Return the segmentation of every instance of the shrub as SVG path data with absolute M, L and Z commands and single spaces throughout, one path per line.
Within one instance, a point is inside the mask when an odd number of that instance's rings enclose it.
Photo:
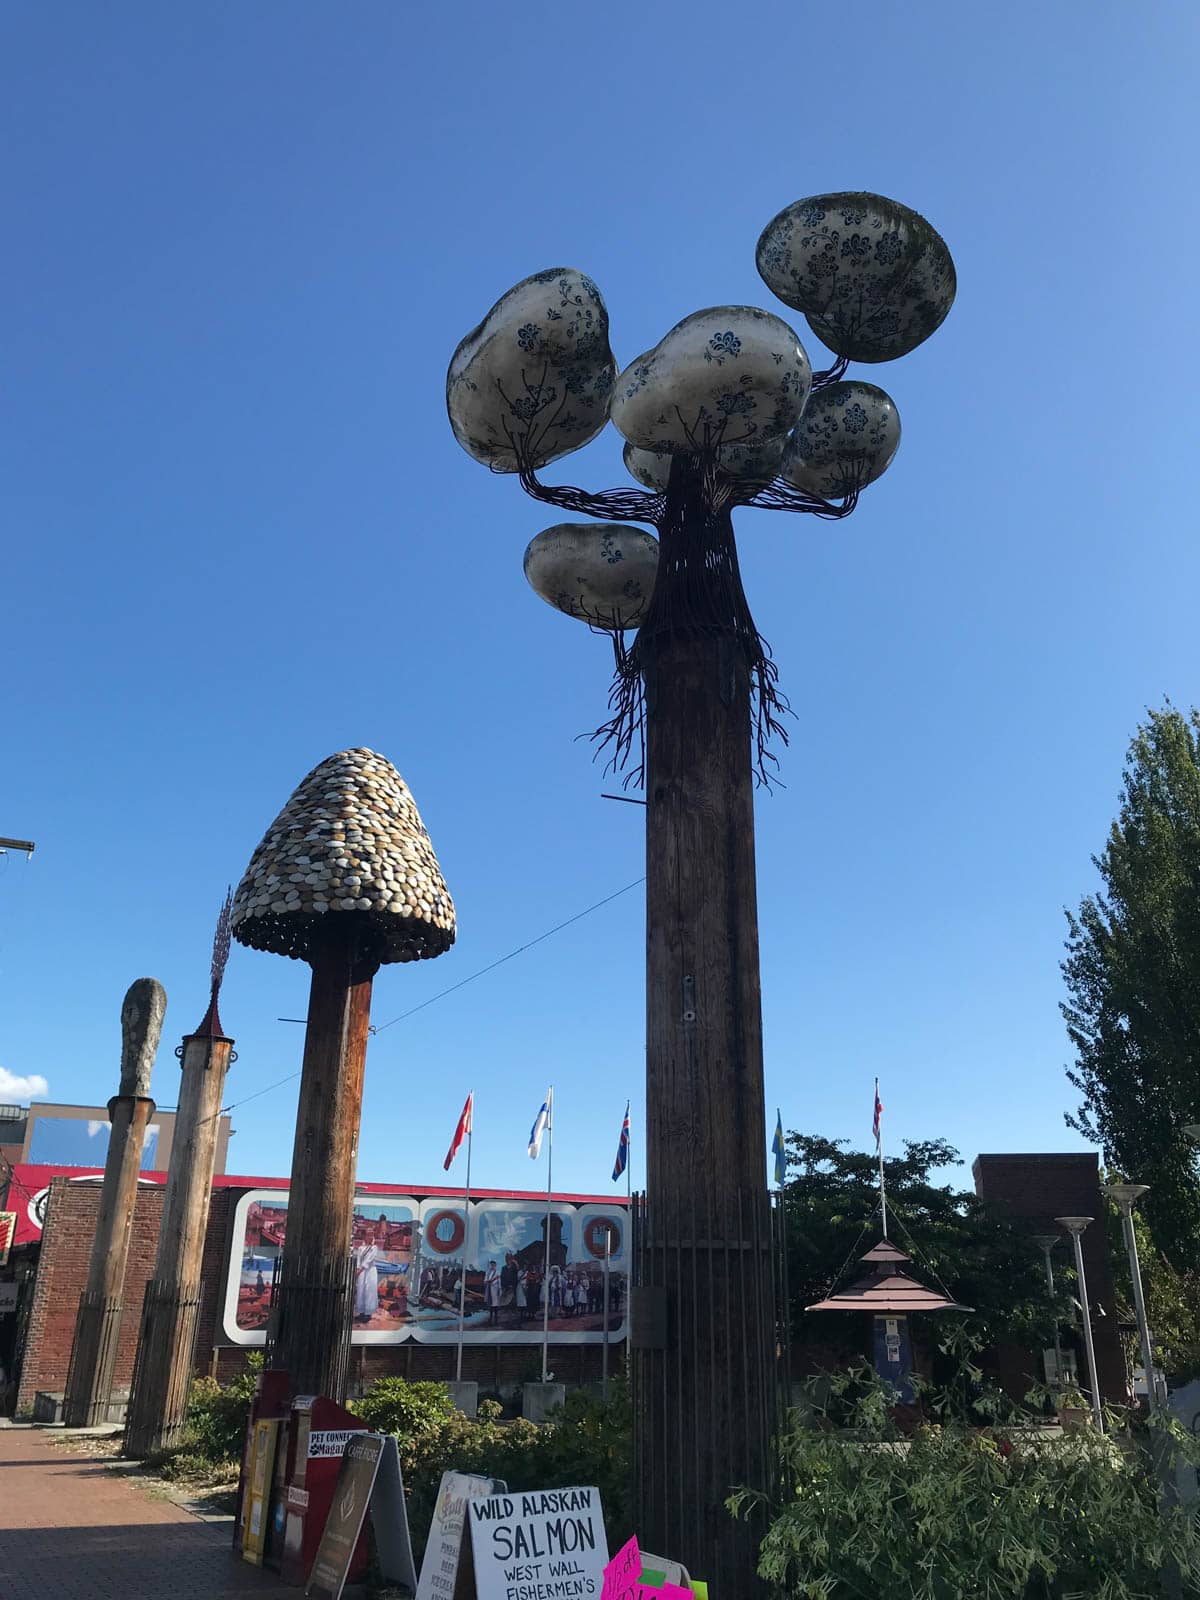
M 782 1444 L 781 1468 L 790 1496 L 775 1507 L 761 1548 L 760 1575 L 786 1596 L 815 1600 L 856 1600 L 865 1595 L 886 1595 L 891 1600 L 1143 1600 L 1159 1596 L 1173 1565 L 1179 1569 L 1182 1595 L 1200 1596 L 1200 1532 L 1185 1511 L 1162 1504 L 1147 1450 L 1127 1434 L 1119 1441 L 1087 1429 L 1060 1435 L 1028 1428 L 973 1429 L 955 1421 L 919 1427 L 904 1440 L 886 1417 L 888 1392 L 882 1384 L 858 1405 L 854 1438 L 818 1425 L 793 1425 Z M 764 1507 L 766 1497 L 742 1491 L 729 1504 L 740 1515 Z M 1172 1448 L 1191 1447 L 1178 1432 Z
M 373 1429 L 397 1436 L 402 1459 L 418 1440 L 437 1433 L 455 1411 L 446 1384 L 439 1382 L 410 1382 L 398 1377 L 376 1379 L 362 1397 L 349 1403 L 348 1409 L 361 1418 Z
M 258 1372 L 263 1360 L 261 1353 L 253 1351 L 248 1362 L 248 1369 L 223 1386 L 210 1377 L 194 1379 L 189 1396 L 185 1452 L 213 1465 L 240 1461 Z
M 427 1538 L 442 1472 L 456 1471 L 503 1479 L 512 1491 L 594 1484 L 600 1490 L 610 1545 L 614 1548 L 632 1533 L 630 1497 L 631 1461 L 628 1401 L 622 1389 L 607 1404 L 574 1390 L 548 1424 L 540 1427 L 523 1420 L 501 1422 L 501 1408 L 496 1402 L 482 1401 L 475 1421 L 452 1408 L 443 1384 L 406 1384 L 402 1379 L 379 1379 L 353 1407 L 359 1417 L 397 1435 L 409 1505 L 410 1524 L 418 1560 Z

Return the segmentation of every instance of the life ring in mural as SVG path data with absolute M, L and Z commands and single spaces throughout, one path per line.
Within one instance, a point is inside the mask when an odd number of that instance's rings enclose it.
M 460 1250 L 466 1237 L 466 1223 L 460 1211 L 446 1209 L 439 1211 L 430 1216 L 424 1227 L 424 1241 L 428 1248 L 437 1253 L 452 1254 Z
M 620 1230 L 616 1219 L 594 1215 L 586 1223 L 583 1230 L 584 1245 L 593 1258 L 604 1260 L 606 1235 L 611 1236 L 611 1251 L 616 1254 L 620 1249 Z

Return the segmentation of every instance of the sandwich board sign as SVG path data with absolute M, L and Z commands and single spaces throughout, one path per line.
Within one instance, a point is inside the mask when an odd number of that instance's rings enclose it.
M 376 1549 L 384 1579 L 414 1593 L 417 1584 L 396 1438 L 389 1434 L 351 1433 L 345 1447 L 330 1510 L 304 1594 L 314 1600 L 339 1600 L 351 1566 L 369 1506 L 372 1510 Z
M 489 1496 L 505 1488 L 504 1481 L 476 1475 L 445 1471 L 442 1476 L 429 1535 L 423 1557 L 416 1600 L 475 1600 L 470 1545 L 467 1536 L 467 1508 L 469 1501 Z
M 576 1487 L 494 1495 L 468 1503 L 477 1600 L 599 1600 L 608 1553 L 599 1492 L 596 1487 Z

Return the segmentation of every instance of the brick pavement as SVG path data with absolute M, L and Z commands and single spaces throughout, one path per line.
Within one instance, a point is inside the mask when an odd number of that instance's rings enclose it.
M 195 1600 L 298 1600 L 299 1590 L 282 1586 L 277 1578 L 234 1558 L 230 1548 L 230 1523 L 206 1523 L 171 1502 L 150 1496 L 145 1486 L 110 1471 L 101 1460 L 56 1445 L 40 1430 L 0 1427 L 0 1600 Z

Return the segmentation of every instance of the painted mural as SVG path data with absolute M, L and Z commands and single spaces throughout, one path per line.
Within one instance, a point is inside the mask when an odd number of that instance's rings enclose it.
M 353 1343 L 388 1344 L 410 1339 L 446 1343 L 457 1341 L 460 1295 L 464 1297 L 464 1337 L 467 1342 L 540 1343 L 544 1323 L 553 1342 L 602 1343 L 606 1319 L 610 1339 L 624 1338 L 628 1293 L 628 1236 L 624 1206 L 555 1202 L 550 1209 L 531 1198 L 472 1200 L 467 1211 L 462 1200 L 369 1194 L 356 1197 L 352 1237 L 354 1272 Z M 273 1188 L 243 1194 L 236 1211 L 224 1315 L 224 1334 L 233 1344 L 263 1344 L 274 1280 L 286 1233 L 287 1193 Z M 606 1236 L 609 1250 L 607 1297 L 605 1283 Z

